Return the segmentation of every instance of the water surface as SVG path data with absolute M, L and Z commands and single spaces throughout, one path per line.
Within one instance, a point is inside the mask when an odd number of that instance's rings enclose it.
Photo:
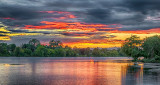
M 1 57 L 0 60 L 0 85 L 160 85 L 160 75 L 156 73 L 153 73 L 149 72 L 143 68 L 144 64 L 140 63 L 136 65 L 133 65 L 135 64 L 129 60 L 132 58 L 122 57 L 95 57 L 97 58 L 89 57 L 71 57 L 67 58 L 63 57 L 49 58 L 43 58 L 45 57 L 38 58 L 28 57 L 30 58 L 25 57 L 21 58 L 9 57 Z

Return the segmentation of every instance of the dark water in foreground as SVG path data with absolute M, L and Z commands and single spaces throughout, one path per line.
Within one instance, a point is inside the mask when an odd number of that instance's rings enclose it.
M 128 61 L 128 58 L 89 58 L 85 57 L 73 58 L 64 58 L 60 57 L 62 58 L 0 58 L 0 85 L 160 85 L 160 74 L 152 73 L 148 72 L 143 69 L 143 64 L 139 64 L 135 66 L 131 61 Z

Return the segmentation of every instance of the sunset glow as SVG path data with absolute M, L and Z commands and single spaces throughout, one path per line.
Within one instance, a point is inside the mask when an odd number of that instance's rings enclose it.
M 65 47 L 66 45 L 71 47 L 88 48 L 86 47 L 94 48 L 98 47 L 103 48 L 117 47 L 121 47 L 121 45 L 124 41 L 124 40 L 132 35 L 136 35 L 140 36 L 141 39 L 143 39 L 150 36 L 156 35 L 160 35 L 160 28 L 154 28 L 143 30 L 133 30 L 135 29 L 129 30 L 123 30 L 124 25 L 120 24 L 114 24 L 116 23 L 111 24 L 91 23 L 83 22 L 78 20 L 79 18 L 83 18 L 82 17 L 78 17 L 71 12 L 63 11 L 38 11 L 38 13 L 44 14 L 49 16 L 51 17 L 48 17 L 44 16 L 41 21 L 37 22 L 40 24 L 38 25 L 34 25 L 30 24 L 22 26 L 11 26 L 13 27 L 12 29 L 20 31 L 21 32 L 15 32 L 9 31 L 8 27 L 3 24 L 2 23 L 3 27 L 0 28 L 0 40 L 6 41 L 12 40 L 12 37 L 17 36 L 23 37 L 24 36 L 46 36 L 46 38 L 50 38 L 49 40 L 56 39 L 57 39 L 61 41 Z M 10 19 L 16 21 L 16 19 L 7 17 L 5 17 L 1 19 Z M 48 42 L 49 42 L 48 39 L 46 40 L 48 41 L 42 40 L 43 45 L 44 44 Z

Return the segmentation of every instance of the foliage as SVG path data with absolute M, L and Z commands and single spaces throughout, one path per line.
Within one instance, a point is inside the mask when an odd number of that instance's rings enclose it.
M 12 52 L 15 50 L 16 46 L 15 44 L 12 44 L 8 45 L 8 49 L 11 53 Z
M 92 54 L 94 56 L 100 57 L 101 55 L 100 49 L 98 48 L 94 48 Z
M 151 58 L 146 58 L 140 61 L 147 63 L 160 63 L 160 56 L 157 56 L 157 54 L 154 58 L 150 59 Z
M 0 43 L 0 56 L 9 56 L 26 57 L 34 57 L 32 56 L 37 57 L 79 57 L 77 56 L 84 57 L 104 57 L 111 56 L 109 57 L 114 56 L 120 56 L 120 53 L 122 52 L 115 50 L 108 50 L 105 48 L 96 48 L 92 49 L 88 47 L 89 48 L 76 48 L 78 47 L 71 48 L 67 46 L 63 47 L 61 42 L 59 41 L 51 40 L 49 43 L 49 45 L 41 45 L 40 41 L 36 39 L 33 39 L 28 42 L 29 43 L 23 44 L 19 47 L 14 44 L 11 44 L 7 45 L 7 43 Z M 123 56 L 122 54 L 121 56 Z
M 119 56 L 119 54 L 117 50 L 111 50 L 107 52 L 108 56 L 113 57 Z
M 0 56 L 8 56 L 9 54 L 9 50 L 6 48 L 8 47 L 6 43 L 0 43 Z
M 64 54 L 68 57 L 72 57 L 76 56 L 76 54 L 70 47 L 66 46 L 65 49 L 65 53 L 67 54 Z
M 34 46 L 37 47 L 35 46 L 40 45 L 40 41 L 36 39 L 33 39 L 29 41 L 29 44 Z
M 18 47 L 16 47 L 14 51 L 14 55 L 18 57 L 24 56 L 24 50 L 22 48 Z
M 135 35 L 132 35 L 132 36 L 126 39 L 124 43 L 123 43 L 121 48 L 122 52 L 126 53 L 125 54 L 134 58 L 134 60 L 137 60 L 140 55 L 141 49 L 141 47 L 140 46 L 142 41 L 139 39 L 141 38 Z
M 55 50 L 51 49 L 48 49 L 48 57 L 56 57 L 55 54 Z
M 36 50 L 35 49 L 34 55 L 40 57 L 46 57 L 44 56 L 48 57 L 48 50 L 45 46 L 39 45 L 38 46 Z
M 146 38 L 145 40 L 144 38 L 144 43 L 142 45 L 143 51 L 144 49 L 144 54 L 146 54 L 145 57 L 148 58 L 152 58 L 156 55 L 159 55 L 160 57 L 160 36 L 156 36 L 158 35 L 155 36 Z
M 30 49 L 26 49 L 28 48 L 24 49 L 24 56 L 28 57 L 33 55 L 32 52 L 32 50 Z
M 62 45 L 61 41 L 59 41 L 51 40 L 49 43 L 49 47 L 55 49 L 55 48 L 59 48 L 63 46 Z
M 24 49 L 29 49 L 33 52 L 36 48 L 36 46 L 29 44 L 23 44 L 22 47 Z
M 66 55 L 66 53 L 64 49 L 62 48 L 58 48 L 56 49 L 55 50 L 55 56 L 58 57 L 65 57 Z
M 127 55 L 133 57 L 135 61 L 136 60 L 139 59 L 137 58 L 143 56 L 144 58 L 144 59 L 140 61 L 145 62 L 152 62 L 150 63 L 156 62 L 160 62 L 160 36 L 156 35 L 154 36 L 145 38 L 144 40 L 140 40 L 139 37 L 135 36 L 131 36 L 130 38 L 127 38 L 125 43 L 123 43 L 121 50 L 123 52 Z
M 29 43 L 23 44 L 19 47 L 14 44 L 0 43 L 0 56 L 9 56 L 26 57 L 34 57 L 32 56 L 39 57 L 83 57 L 107 57 L 126 56 L 130 56 L 134 58 L 134 62 L 138 60 L 138 57 L 142 57 L 143 55 L 144 59 L 140 61 L 145 62 L 152 62 L 150 63 L 156 62 L 160 62 L 160 36 L 155 35 L 157 36 L 148 37 L 143 40 L 139 40 L 141 39 L 137 36 L 133 35 L 132 36 L 126 39 L 121 48 L 116 50 L 114 48 L 113 50 L 109 50 L 105 48 L 79 48 L 75 47 L 71 48 L 67 46 L 63 47 L 62 42 L 53 40 L 52 39 L 49 43 L 49 45 L 41 45 L 40 41 L 36 39 L 33 39 L 28 42 Z

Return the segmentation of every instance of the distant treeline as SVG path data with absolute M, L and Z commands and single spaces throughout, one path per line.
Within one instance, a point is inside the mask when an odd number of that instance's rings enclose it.
M 144 57 L 144 59 L 140 61 L 147 62 L 154 62 L 152 63 L 159 62 L 160 64 L 160 36 L 156 35 L 151 37 L 146 37 L 145 39 L 141 40 L 140 37 L 139 37 L 135 35 L 130 36 L 132 37 L 126 39 L 125 41 L 126 42 L 122 44 L 121 51 L 125 53 L 127 55 L 133 57 L 135 61 L 139 60 L 139 57 Z
M 14 44 L 9 44 L 9 45 L 6 43 L 0 43 L 0 56 L 6 57 L 7 56 L 24 57 L 106 57 L 110 56 L 109 57 L 123 56 L 125 55 L 121 53 L 120 49 L 114 50 L 116 49 L 110 50 L 109 50 L 105 48 L 96 48 L 92 49 L 88 48 L 76 48 L 78 47 L 71 48 L 67 46 L 63 47 L 61 42 L 59 41 L 57 41 L 53 40 L 49 42 L 49 45 L 42 45 L 39 40 L 35 39 L 30 40 L 27 44 L 22 44 L 21 46 L 17 46 Z

